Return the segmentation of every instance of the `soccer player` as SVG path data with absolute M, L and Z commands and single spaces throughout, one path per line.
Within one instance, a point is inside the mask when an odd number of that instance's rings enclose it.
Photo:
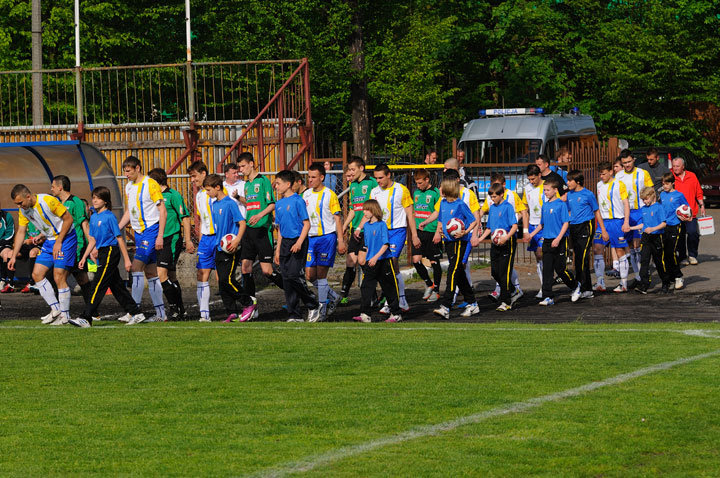
M 87 241 L 86 237 L 89 231 L 89 223 L 86 211 L 85 203 L 79 198 L 71 194 L 71 183 L 68 176 L 60 175 L 53 178 L 50 189 L 51 194 L 61 201 L 73 218 L 73 225 L 77 240 L 77 252 L 75 265 L 70 272 L 77 282 L 81 289 L 83 298 L 86 304 L 90 302 L 91 287 L 86 264 L 80 267 L 80 259 L 83 255 L 87 246 Z
M 284 290 L 289 317 L 287 322 L 303 322 L 299 304 L 300 300 L 308 309 L 308 322 L 317 322 L 320 318 L 320 305 L 315 294 L 308 289 L 303 272 L 308 250 L 308 234 L 311 227 L 308 214 L 304 200 L 293 190 L 295 176 L 292 171 L 285 170 L 278 172 L 274 183 L 278 199 L 275 210 L 275 221 L 278 226 L 278 240 L 273 261 L 279 266 L 283 280 Z
M 577 289 L 577 281 L 568 273 L 567 268 L 568 233 L 570 219 L 567 204 L 557 197 L 560 184 L 554 179 L 546 179 L 543 186 L 545 201 L 542 207 L 541 224 L 530 236 L 543 230 L 543 259 L 544 263 L 543 274 L 543 294 L 544 298 L 538 305 L 547 306 L 554 305 L 554 295 L 552 290 L 554 283 L 554 273 L 573 291 Z
M 417 187 L 414 193 L 414 213 L 418 235 L 421 243 L 420 247 L 412 246 L 412 262 L 421 279 L 425 282 L 426 286 L 423 299 L 432 302 L 438 301 L 442 272 L 440 262 L 442 258 L 442 244 L 433 242 L 433 238 L 437 229 L 437 219 L 430 221 L 428 219 L 436 209 L 439 209 L 441 199 L 439 189 L 432 187 L 429 173 L 424 169 L 414 171 L 414 179 Z M 433 280 L 430 279 L 428 272 L 422 261 L 423 256 L 430 261 L 433 271 Z
M 635 287 L 636 292 L 647 294 L 650 282 L 650 274 L 649 267 L 651 258 L 655 262 L 656 268 L 661 279 L 663 293 L 670 293 L 670 277 L 666 270 L 665 263 L 665 253 L 662 235 L 665 227 L 666 209 L 656 201 L 656 193 L 653 187 L 645 187 L 640 192 L 640 198 L 645 204 L 640 210 L 642 214 L 642 222 L 632 227 L 633 230 L 642 230 L 641 247 L 641 282 Z
M 341 231 L 342 223 L 340 206 L 335 192 L 324 185 L 325 169 L 321 163 L 312 163 L 308 169 L 308 188 L 302 196 L 305 203 L 310 222 L 309 243 L 306 266 L 306 277 L 317 289 L 321 312 L 319 320 L 324 321 L 333 313 L 341 298 L 329 285 L 327 281 L 328 270 L 334 265 L 336 252 L 345 253 L 346 247 L 343 235 L 338 236 L 337 231 Z
M 272 214 L 275 208 L 275 200 L 271 182 L 256 169 L 254 159 L 251 153 L 245 152 L 238 156 L 238 166 L 240 171 L 246 178 L 244 199 L 247 211 L 246 219 L 247 223 L 247 230 L 244 235 L 241 244 L 241 252 L 243 283 L 248 295 L 252 297 L 256 296 L 256 291 L 252 268 L 256 258 L 259 260 L 262 272 L 269 280 L 282 289 L 283 287 L 282 277 L 273 270 L 272 264 L 274 253 L 272 230 Z
M 228 195 L 237 202 L 241 213 L 245 218 L 246 214 L 246 209 L 244 200 L 245 188 L 245 181 L 241 179 L 237 163 L 229 162 L 224 165 L 223 169 L 225 177 L 225 181 L 223 183 L 227 196 Z
M 0 293 L 7 293 L 14 292 L 15 288 L 13 284 L 14 278 L 14 271 L 7 269 L 7 263 L 12 255 L 15 231 L 14 220 L 11 214 L 7 211 L 0 210 Z
M 565 194 L 566 190 L 566 184 L 563 178 L 559 174 L 555 172 L 550 168 L 550 164 L 549 160 L 545 154 L 539 154 L 536 159 L 535 163 L 540 170 L 541 179 L 545 181 L 553 179 L 560 184 L 558 191 L 559 196 L 561 197 Z
M 516 233 L 517 229 L 517 218 L 514 207 L 505 199 L 505 188 L 499 183 L 491 184 L 487 194 L 493 203 L 489 206 L 487 226 L 478 239 L 483 240 L 500 229 L 505 230 L 504 234 L 491 244 L 491 275 L 500 286 L 500 292 L 498 298 L 500 303 L 496 310 L 501 311 L 510 311 L 514 302 L 510 292 L 512 284 L 511 280 L 517 245 Z M 517 294 L 514 299 L 517 300 Z
M 390 245 L 389 232 L 386 224 L 383 220 L 383 212 L 377 200 L 370 199 L 363 204 L 364 245 L 358 256 L 358 262 L 363 268 L 364 273 L 361 288 L 361 314 L 352 318 L 356 321 L 366 323 L 371 322 L 372 304 L 375 297 L 375 290 L 378 282 L 379 282 L 391 315 L 385 321 L 393 324 L 402 321 L 400 313 L 397 279 L 389 247 Z
M 690 207 L 684 195 L 674 189 L 675 177 L 673 173 L 669 172 L 662 176 L 662 186 L 663 190 L 660 194 L 661 202 L 666 211 L 666 226 L 663 233 L 663 239 L 665 254 L 665 261 L 666 268 L 671 280 L 674 280 L 674 288 L 677 290 L 684 288 L 684 281 L 682 272 L 680 270 L 678 258 L 676 250 L 679 239 L 681 227 L 681 222 L 676 213 L 677 208 L 681 205 L 684 204 Z
M 630 209 L 629 222 L 629 227 L 632 228 L 641 222 L 642 216 L 640 209 L 642 205 L 640 199 L 640 191 L 645 187 L 653 187 L 653 181 L 647 171 L 635 167 L 635 160 L 629 150 L 623 150 L 620 154 L 623 170 L 616 174 L 615 179 L 623 183 L 627 191 Z M 636 228 L 626 231 L 626 239 L 630 248 L 629 258 L 634 271 L 636 281 L 640 281 L 640 269 L 639 265 L 640 257 L 640 248 L 641 233 L 639 229 Z
M 532 239 L 528 239 L 529 234 L 539 227 L 541 220 L 541 212 L 544 199 L 543 186 L 544 182 L 541 178 L 540 174 L 540 170 L 534 163 L 526 167 L 526 172 L 528 183 L 524 186 L 523 193 L 522 202 L 525 206 L 528 214 L 528 221 L 523 231 L 524 235 L 523 242 L 528 243 L 527 251 L 535 253 L 537 274 L 540 282 L 540 289 L 535 297 L 542 300 L 542 272 L 543 268 L 542 253 L 542 232 L 535 234 Z
M 377 185 L 377 181 L 365 172 L 365 164 L 362 158 L 354 155 L 347 166 L 348 181 L 350 190 L 349 195 L 349 209 L 348 214 L 344 221 L 342 231 L 350 230 L 346 259 L 346 269 L 343 277 L 341 293 L 342 297 L 340 305 L 347 305 L 349 293 L 356 276 L 356 270 L 358 255 L 363 246 L 363 235 L 356 236 L 354 232 L 359 226 L 363 218 L 363 205 L 370 197 L 370 193 Z
M 45 194 L 32 194 L 24 184 L 18 184 L 13 187 L 10 196 L 19 209 L 19 226 L 15 235 L 12 255 L 7 265 L 10 270 L 15 270 L 15 263 L 23 242 L 28 224 L 32 223 L 46 238 L 41 253 L 36 259 L 32 272 L 32 277 L 41 295 L 51 309 L 50 313 L 40 319 L 43 324 L 60 325 L 66 324 L 69 318 L 70 301 L 71 295 L 67 282 L 69 271 L 75 266 L 77 243 L 72 217 L 65 207 L 53 196 Z M 53 276 L 58 289 L 57 297 L 52 285 L 47 279 L 46 276 L 50 268 L 54 268 Z
M 584 176 L 580 170 L 571 170 L 567 176 L 567 186 L 569 190 L 567 194 L 567 202 L 570 218 L 569 224 L 570 242 L 573 248 L 575 269 L 575 276 L 577 280 L 577 286 L 571 296 L 572 303 L 581 298 L 592 298 L 593 295 L 589 261 L 594 237 L 595 221 L 601 229 L 601 236 L 603 240 L 609 239 L 599 208 L 595 195 L 584 187 Z
M 160 185 L 167 214 L 163 248 L 157 254 L 157 264 L 158 276 L 170 309 L 167 314 L 169 320 L 183 320 L 187 317 L 182 296 L 182 289 L 176 274 L 176 265 L 182 250 L 182 243 L 184 235 L 184 251 L 191 255 L 194 251 L 191 233 L 190 214 L 181 194 L 167 185 L 167 175 L 164 169 L 157 168 L 150 171 L 148 175 Z
M 89 328 L 109 287 L 112 294 L 125 311 L 134 318 L 125 325 L 142 322 L 145 320 L 139 305 L 128 291 L 123 280 L 120 276 L 118 269 L 121 256 L 124 262 L 124 267 L 127 272 L 131 271 L 132 265 L 125 242 L 118 226 L 117 220 L 112 212 L 111 193 L 106 187 L 100 186 L 93 189 L 91 199 L 95 212 L 90 218 L 88 230 L 88 243 L 80 259 L 80 267 L 84 266 L 93 249 L 97 249 L 98 253 L 97 259 L 98 269 L 91 284 L 90 300 L 86 304 L 84 310 L 80 317 L 67 321 L 72 325 L 83 328 Z
M 163 298 L 163 290 L 157 275 L 157 251 L 164 247 L 164 236 L 167 214 L 160 186 L 156 181 L 142 174 L 142 167 L 139 159 L 134 156 L 130 156 L 123 161 L 123 171 L 128 181 L 125 187 L 126 209 L 119 223 L 121 231 L 130 223 L 134 233 L 136 250 L 132 266 L 132 295 L 137 304 L 141 304 L 146 276 L 149 290 L 156 316 L 146 319 L 150 322 L 166 320 L 166 316 Z M 120 319 L 127 320 L 129 324 L 136 324 L 138 316 L 130 317 L 126 315 Z
M 614 260 L 613 267 L 620 272 L 620 283 L 613 291 L 621 293 L 627 291 L 627 278 L 629 270 L 628 257 L 628 243 L 625 235 L 630 229 L 629 221 L 630 209 L 627 191 L 624 183 L 613 178 L 613 170 L 610 162 L 602 162 L 598 167 L 600 180 L 597 185 L 597 194 L 599 210 L 609 237 L 609 243 L 618 259 Z M 594 241 L 595 245 L 595 271 L 598 282 L 594 291 L 605 292 L 604 273 L 605 262 L 603 252 L 605 245 L 605 239 L 596 237 Z

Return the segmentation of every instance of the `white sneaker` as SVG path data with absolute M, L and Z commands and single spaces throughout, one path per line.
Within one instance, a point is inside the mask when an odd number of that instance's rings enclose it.
M 320 307 L 317 307 L 319 308 L 309 310 L 308 313 L 308 317 L 307 321 L 310 322 L 316 322 L 319 320 L 321 312 Z
M 399 301 L 399 306 L 402 312 L 409 312 L 410 309 L 409 304 L 408 304 L 406 299 L 403 299 Z
M 370 316 L 364 313 L 362 313 L 358 316 L 354 316 L 352 320 L 363 323 L 371 323 L 372 321 Z
M 211 322 L 211 319 L 208 317 L 201 317 L 198 321 L 200 322 L 207 323 Z
M 117 319 L 118 321 L 126 323 L 130 321 L 132 318 L 133 317 L 132 314 L 128 313 L 123 316 Z
M 606 288 L 605 284 L 598 283 L 593 286 L 593 290 L 599 292 L 606 292 L 607 289 Z
M 434 313 L 440 316 L 445 319 L 450 319 L 450 310 L 446 307 L 443 305 L 441 305 L 440 308 L 433 310 Z
M 62 313 L 61 313 L 57 316 L 56 320 L 49 324 L 49 325 L 54 326 L 60 326 L 68 324 L 68 318 Z
M 390 314 L 390 310 L 389 306 L 386 301 L 386 304 L 380 309 L 380 313 L 385 315 L 389 315 Z
M 539 290 L 537 294 L 535 296 L 536 299 L 542 299 L 543 297 L 543 295 L 542 290 Z
M 40 318 L 42 324 L 47 325 L 52 323 L 61 315 L 60 311 L 51 310 L 51 312 L 45 316 L 41 317 L 41 320 Z
M 139 323 L 144 322 L 147 318 L 141 313 L 138 314 L 133 316 L 126 324 L 127 325 L 135 325 Z
M 289 323 L 304 322 L 304 319 L 300 318 L 290 318 L 285 321 Z
M 93 322 L 98 321 L 102 321 L 102 318 L 100 317 L 92 317 L 92 320 Z
M 433 291 L 427 299 L 428 302 L 431 303 L 436 302 L 438 299 L 439 301 L 439 295 L 434 289 Z
M 675 290 L 678 290 L 683 288 L 684 286 L 684 279 L 681 277 L 679 277 L 675 279 Z
M 697 265 L 698 263 L 698 262 L 697 258 L 693 257 L 688 257 L 688 261 L 690 265 Z
M 524 295 L 523 291 L 519 288 L 516 288 L 514 292 L 511 295 L 511 305 L 512 305 Z
M 428 299 L 434 290 L 434 286 L 426 286 L 422 299 L 424 300 L 428 300 Z
M 156 315 L 145 319 L 144 321 L 145 323 L 154 322 L 164 322 L 167 320 L 163 318 Z
M 385 322 L 390 323 L 397 323 L 402 321 L 402 316 L 399 314 L 391 314 L 388 319 L 385 320 Z
M 259 318 L 259 310 L 256 308 L 253 312 L 252 319 L 256 319 Z
M 543 306 L 547 306 L 554 305 L 554 299 L 550 297 L 546 297 L 544 300 L 539 303 L 539 305 Z
M 689 265 L 689 260 L 687 259 L 683 259 L 680 263 L 680 265 L 686 266 Z
M 480 311 L 479 307 L 478 307 L 477 303 L 472 303 L 465 307 L 464 311 L 460 314 L 462 318 L 463 317 L 470 317 L 470 316 L 478 314 Z
M 91 324 L 85 319 L 81 317 L 79 318 L 74 319 L 70 319 L 69 318 L 68 323 L 74 326 L 82 328 L 87 328 L 91 327 Z
M 489 294 L 489 297 L 494 300 L 497 301 L 499 300 L 499 296 L 500 296 L 499 292 L 498 292 L 494 290 L 494 291 Z
M 620 284 L 614 290 L 613 288 L 613 292 L 618 293 L 623 293 L 627 292 L 627 287 Z
M 584 291 L 586 292 L 582 292 L 580 297 L 581 299 L 594 298 L 594 294 L 593 291 Z
M 507 304 L 504 302 L 503 302 L 495 309 L 498 311 L 507 311 L 512 310 L 512 306 Z
M 578 284 L 576 288 L 572 293 L 571 296 L 571 300 L 572 302 L 576 302 L 580 299 L 582 294 L 580 284 Z

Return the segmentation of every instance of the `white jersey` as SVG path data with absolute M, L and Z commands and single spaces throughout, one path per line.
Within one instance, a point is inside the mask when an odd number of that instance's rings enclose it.
M 164 200 L 161 189 L 158 183 L 147 176 L 143 176 L 138 182 L 128 182 L 125 187 L 126 203 L 126 207 L 129 212 L 130 222 L 132 227 L 135 232 L 142 232 L 146 229 L 158 223 L 160 218 L 158 207 L 160 204 L 164 204 Z
M 624 183 L 614 178 L 607 183 L 600 181 L 597 185 L 597 195 L 599 208 L 602 219 L 625 219 L 623 200 L 628 198 L 628 194 Z
M 539 225 L 541 221 L 542 206 L 544 202 L 545 198 L 543 187 L 544 181 L 541 180 L 537 186 L 533 186 L 530 182 L 524 188 L 522 201 L 529 211 L 529 225 Z
M 629 204 L 631 210 L 638 209 L 644 205 L 640 201 L 640 193 L 644 187 L 652 187 L 653 183 L 652 179 L 647 171 L 635 167 L 632 172 L 628 173 L 623 170 L 619 172 L 615 175 L 615 179 L 621 181 L 625 186 L 627 192 Z
M 238 196 L 244 198 L 245 192 L 245 180 L 239 180 L 234 184 L 230 184 L 226 181 L 223 182 L 224 187 L 226 194 L 236 201 L 241 212 L 244 218 L 246 215 L 246 206 L 241 202 L 235 198 L 234 194 L 237 192 Z
M 205 189 L 201 189 L 196 195 L 195 200 L 197 214 L 199 215 L 202 235 L 215 235 L 215 229 L 212 218 L 212 205 L 215 200 L 209 197 Z
M 408 226 L 407 215 L 405 211 L 405 207 L 412 206 L 414 203 L 409 191 L 405 186 L 394 181 L 389 188 L 384 189 L 379 186 L 375 187 L 371 192 L 371 198 L 377 200 L 383 212 L 383 220 L 389 229 L 403 228 Z
M 307 189 L 302 196 L 305 202 L 310 224 L 310 229 L 308 235 L 311 237 L 320 236 L 336 232 L 335 214 L 340 214 L 340 209 L 339 202 L 336 194 L 327 187 L 323 187 L 319 192 L 312 189 Z
M 36 194 L 36 204 L 30 209 L 19 208 L 19 226 L 27 226 L 30 222 L 36 227 L 38 231 L 51 241 L 56 240 L 64 222 L 61 218 L 67 210 L 65 206 L 55 197 L 47 194 Z M 71 227 L 70 231 L 74 231 Z

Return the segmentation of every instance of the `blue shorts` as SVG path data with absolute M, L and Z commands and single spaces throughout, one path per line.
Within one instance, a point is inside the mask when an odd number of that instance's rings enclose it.
M 407 228 L 405 227 L 392 229 L 388 230 L 389 243 L 390 257 L 393 258 L 399 257 L 405 245 L 407 236 Z
M 600 244 L 604 246 L 606 246 L 610 244 L 610 243 L 609 239 L 608 241 L 603 240 L 602 235 L 602 230 L 596 223 L 596 229 L 595 231 L 593 243 L 596 244 Z M 609 220 L 610 219 L 606 219 L 605 218 L 604 223 L 607 229 L 607 224 Z
M 217 243 L 215 235 L 202 235 L 198 245 L 197 254 L 198 260 L 196 268 L 199 269 L 204 269 L 211 270 L 216 268 L 215 261 L 216 249 Z
M 630 210 L 629 224 L 631 227 L 643 223 L 642 213 L 640 209 L 636 209 L 634 210 Z M 642 230 L 633 230 L 626 233 L 625 234 L 626 241 L 629 242 L 633 239 L 640 239 L 642 236 Z
M 542 230 L 536 234 L 530 241 L 526 249 L 528 251 L 533 252 L 539 249 L 542 250 L 543 238 L 543 232 Z M 529 233 L 531 233 L 537 229 L 539 225 L 535 225 L 529 224 Z
M 306 267 L 315 267 L 320 266 L 331 267 L 334 265 L 337 245 L 337 234 L 335 232 L 319 236 L 310 237 L 309 240 L 306 264 Z
M 71 269 L 75 266 L 77 253 L 77 238 L 74 229 L 71 229 L 63 240 L 62 247 L 57 259 L 53 259 L 53 248 L 56 241 L 52 240 L 46 240 L 43 245 L 41 252 L 36 258 L 35 263 L 44 265 L 46 267 L 60 269 Z
M 629 246 L 625 234 L 622 230 L 622 226 L 624 222 L 624 219 L 605 219 L 604 221 L 605 227 L 609 236 L 609 243 L 612 248 L 625 248 Z M 600 243 L 602 243 L 602 237 L 600 237 Z
M 135 232 L 135 243 L 136 249 L 134 259 L 144 263 L 145 264 L 151 264 L 156 262 L 156 255 L 155 244 L 159 230 L 159 225 L 157 223 L 141 232 Z

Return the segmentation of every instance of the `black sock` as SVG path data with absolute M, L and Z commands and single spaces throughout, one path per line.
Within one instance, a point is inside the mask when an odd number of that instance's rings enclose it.
M 177 292 L 177 302 L 176 304 L 179 309 L 180 312 L 184 314 L 185 310 L 183 301 L 182 296 L 182 289 L 180 284 L 179 281 L 175 280 L 171 282 L 175 288 Z
M 350 290 L 355 279 L 356 275 L 355 267 L 347 267 L 344 274 L 342 284 L 341 293 L 342 297 L 348 297 Z
M 253 274 L 249 273 L 250 274 L 242 274 L 244 287 L 247 294 L 251 296 L 255 296 L 256 291 Z
M 170 279 L 168 279 L 161 283 L 161 285 L 168 302 L 168 306 L 177 307 L 177 290 L 175 286 Z
M 281 289 L 284 289 L 282 276 L 276 272 L 274 270 L 273 273 L 267 278 L 270 280 L 278 287 Z
M 7 267 L 7 263 L 4 260 L 0 259 L 0 280 L 6 280 L 9 284 L 8 275 L 9 271 Z
M 80 284 L 81 291 L 85 304 L 90 304 L 91 300 L 92 293 L 91 282 L 89 281 L 84 284 Z
M 433 283 L 430 278 L 427 270 L 423 263 L 420 261 L 413 264 L 417 272 L 421 279 L 425 282 L 428 287 L 432 287 Z
M 432 265 L 435 287 L 438 291 L 439 290 L 441 282 L 442 274 L 442 268 L 439 262 L 434 262 L 436 263 L 432 263 Z

